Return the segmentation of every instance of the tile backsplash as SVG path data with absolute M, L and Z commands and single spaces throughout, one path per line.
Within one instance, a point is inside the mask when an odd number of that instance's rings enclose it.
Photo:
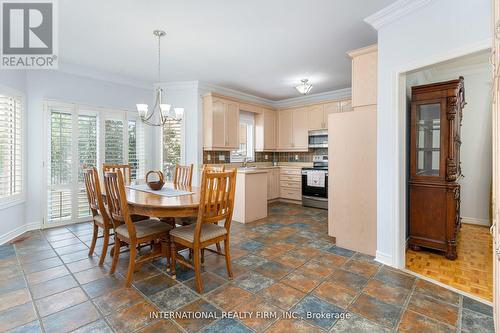
M 303 163 L 312 162 L 313 155 L 328 155 L 328 149 L 324 148 L 313 148 L 306 152 L 255 152 L 255 158 L 254 162 L 299 162 Z M 230 152 L 226 151 L 203 151 L 203 164 L 217 164 L 230 163 Z

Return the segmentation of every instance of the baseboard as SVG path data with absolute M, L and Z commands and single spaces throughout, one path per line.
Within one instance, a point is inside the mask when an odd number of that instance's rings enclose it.
M 41 223 L 39 222 L 33 222 L 18 227 L 11 231 L 5 234 L 0 236 L 0 245 L 2 245 L 23 234 L 28 231 L 35 230 L 37 230 L 41 228 Z
M 376 251 L 376 255 L 375 260 L 378 262 L 388 266 L 392 266 L 393 264 L 393 259 L 391 255 L 386 254 L 379 251 Z
M 471 224 L 476 225 L 489 227 L 491 226 L 490 221 L 491 220 L 486 219 L 482 219 L 465 217 L 461 217 L 461 222 L 467 224 Z

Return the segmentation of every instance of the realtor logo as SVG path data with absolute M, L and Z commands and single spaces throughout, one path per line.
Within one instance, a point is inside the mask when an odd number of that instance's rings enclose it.
M 57 53 L 55 0 L 48 0 L 42 1 L 33 0 L 29 2 L 17 0 L 0 0 L 1 6 L 2 29 L 1 38 L 2 36 L 1 65 L 1 69 L 53 69 L 57 68 Z

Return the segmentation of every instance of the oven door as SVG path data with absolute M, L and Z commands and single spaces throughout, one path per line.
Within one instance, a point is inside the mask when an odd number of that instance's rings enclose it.
M 309 186 L 307 184 L 307 171 L 303 171 L 302 174 L 302 195 L 304 196 L 313 197 L 324 198 L 328 198 L 328 175 L 327 171 L 323 171 L 325 172 L 325 184 L 323 187 Z

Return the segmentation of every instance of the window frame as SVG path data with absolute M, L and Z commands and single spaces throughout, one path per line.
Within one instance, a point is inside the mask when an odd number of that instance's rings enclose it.
M 27 135 L 26 130 L 26 94 L 16 89 L 1 85 L 0 86 L 0 94 L 10 95 L 11 96 L 20 98 L 22 106 L 21 111 L 21 192 L 17 194 L 11 195 L 0 199 L 0 210 L 19 205 L 25 203 L 26 199 L 26 179 L 27 175 L 26 164 L 26 139 Z
M 242 163 L 246 159 L 250 162 L 255 161 L 255 114 L 250 112 L 240 111 L 238 126 L 244 123 L 247 127 L 247 155 L 243 157 L 235 154 L 240 149 L 230 151 L 230 163 Z M 249 145 L 248 132 L 252 133 L 251 134 L 251 141 Z M 251 151 L 251 156 L 248 156 L 248 151 Z M 251 130 L 248 129 L 248 126 L 251 126 Z

